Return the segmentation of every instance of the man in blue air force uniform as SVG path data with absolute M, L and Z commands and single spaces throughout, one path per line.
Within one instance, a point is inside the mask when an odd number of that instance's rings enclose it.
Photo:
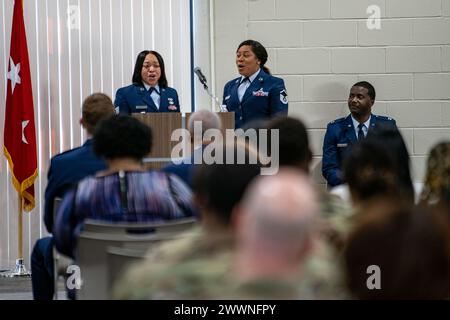
M 236 55 L 236 63 L 240 77 L 230 81 L 224 86 L 223 103 L 229 112 L 235 112 L 235 127 L 240 128 L 251 121 L 259 119 L 268 119 L 276 115 L 287 115 L 288 111 L 288 96 L 283 79 L 271 75 L 269 69 L 265 66 L 268 56 L 266 49 L 258 42 L 254 40 L 246 40 L 239 45 Z
M 352 145 L 359 140 L 364 139 L 369 131 L 378 125 L 387 125 L 396 126 L 395 120 L 391 118 L 372 114 L 371 110 L 375 100 L 375 89 L 370 83 L 363 81 L 357 83 L 352 86 L 348 99 L 348 106 L 351 114 L 344 118 L 340 118 L 329 123 L 325 134 L 323 146 L 323 152 L 322 173 L 329 186 L 336 186 L 343 183 L 342 171 L 341 170 L 343 160 L 349 152 Z
M 54 217 L 54 198 L 61 197 L 82 179 L 99 171 L 106 169 L 106 163 L 95 155 L 92 148 L 92 141 L 91 137 L 97 124 L 103 119 L 113 115 L 114 113 L 114 107 L 110 98 L 104 94 L 100 93 L 95 93 L 86 98 L 83 103 L 82 110 L 82 117 L 79 123 L 86 129 L 88 139 L 81 147 L 75 148 L 54 156 L 51 160 L 50 166 L 48 172 L 48 181 L 45 193 L 45 201 L 44 220 L 48 233 L 53 233 Z M 36 241 L 31 257 L 32 283 L 33 295 L 34 299 L 41 300 L 48 300 L 52 299 L 54 293 L 53 246 L 53 237 L 44 237 Z

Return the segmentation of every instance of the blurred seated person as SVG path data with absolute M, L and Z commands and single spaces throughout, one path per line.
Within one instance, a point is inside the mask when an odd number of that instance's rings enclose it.
M 204 299 L 210 297 L 212 291 L 223 286 L 226 281 L 225 276 L 230 270 L 230 256 L 233 250 L 235 237 L 232 218 L 233 212 L 238 205 L 247 187 L 253 179 L 260 174 L 260 164 L 250 164 L 248 160 L 251 156 L 257 157 L 255 150 L 239 141 L 234 145 L 225 145 L 223 152 L 224 156 L 231 152 L 234 156 L 234 163 L 224 163 L 202 164 L 195 166 L 193 180 L 195 202 L 200 210 L 201 223 L 198 229 L 182 239 L 170 241 L 152 249 L 145 261 L 139 263 L 129 269 L 121 281 L 116 285 L 114 297 L 118 299 Z M 237 163 L 237 150 L 244 150 L 246 164 Z
M 93 144 L 94 152 L 100 157 L 104 158 L 108 166 L 107 170 L 97 173 L 95 177 L 89 177 L 81 181 L 76 188 L 66 193 L 58 210 L 54 232 L 56 246 L 59 251 L 73 258 L 77 239 L 83 228 L 83 221 L 87 218 L 113 222 L 158 222 L 192 216 L 194 212 L 191 190 L 177 176 L 155 171 L 146 171 L 142 163 L 142 158 L 151 151 L 152 132 L 150 128 L 137 120 L 127 115 L 116 115 L 108 119 L 104 120 L 94 132 Z
M 44 221 L 46 228 L 49 233 L 53 233 L 54 217 L 54 201 L 57 197 L 62 198 L 66 191 L 68 191 L 82 179 L 106 168 L 106 163 L 94 154 L 92 147 L 92 135 L 98 123 L 103 119 L 114 115 L 114 107 L 110 98 L 106 95 L 102 93 L 94 93 L 89 96 L 83 101 L 82 108 L 82 116 L 80 120 L 80 124 L 86 131 L 87 135 L 87 139 L 82 146 L 69 150 L 54 156 L 51 160 L 48 172 L 48 180 L 45 192 Z M 37 300 L 51 300 L 54 294 L 53 259 L 53 244 L 54 240 L 52 236 L 42 238 L 37 240 L 32 252 L 31 262 L 33 297 Z
M 450 140 L 436 144 L 431 150 L 428 158 L 423 190 L 420 199 L 421 204 L 428 206 L 434 206 L 441 205 L 447 208 L 450 219 Z
M 358 141 L 364 139 L 371 130 L 380 124 L 396 127 L 396 123 L 394 119 L 388 117 L 372 114 L 372 108 L 375 102 L 376 93 L 374 87 L 368 82 L 362 81 L 356 83 L 351 87 L 347 102 L 350 113 L 347 117 L 337 119 L 329 123 L 324 138 L 323 147 L 322 174 L 327 182 L 328 186 L 333 187 L 343 183 L 342 168 L 343 162 L 354 144 Z
M 118 109 L 118 113 L 123 113 L 127 114 L 136 113 L 161 112 L 180 112 L 180 106 L 177 91 L 173 88 L 169 87 L 166 75 L 164 62 L 162 57 L 158 52 L 154 51 L 144 50 L 138 54 L 136 61 L 131 85 L 118 89 L 116 93 L 114 104 Z
M 192 188 L 192 178 L 194 169 L 194 165 L 203 163 L 203 152 L 206 146 L 211 143 L 211 137 L 205 136 L 205 132 L 210 129 L 221 130 L 222 128 L 222 123 L 219 117 L 216 113 L 206 110 L 200 110 L 191 114 L 189 118 L 188 128 L 191 140 L 191 143 L 194 149 L 192 155 L 177 162 L 173 162 L 160 170 L 169 173 L 173 173 L 182 179 L 186 184 Z M 201 128 L 201 130 L 197 132 L 194 127 Z M 201 136 L 196 136 L 196 134 L 201 134 Z M 198 163 L 195 163 L 196 158 Z M 195 144 L 199 143 L 199 145 Z
M 344 293 L 340 278 L 335 257 L 322 246 L 316 223 L 319 216 L 320 207 L 317 193 L 310 178 L 303 172 L 298 171 L 292 168 L 281 168 L 277 175 L 259 177 L 249 187 L 235 214 L 237 234 L 236 254 L 233 258 L 232 276 L 228 284 L 223 287 L 217 298 L 248 299 L 336 299 L 342 297 Z
M 361 149 L 356 153 L 352 153 L 352 149 L 343 164 L 344 176 L 344 181 L 348 184 L 344 184 L 331 189 L 331 193 L 338 195 L 348 202 L 350 197 L 355 200 L 348 190 L 349 178 L 354 181 L 359 180 L 362 184 L 354 189 L 367 187 L 363 180 L 364 177 L 358 176 L 358 172 L 357 168 L 361 169 L 364 164 L 365 159 L 357 159 L 361 156 L 376 159 L 379 155 L 374 152 L 380 152 L 384 154 L 380 157 L 388 157 L 392 172 L 394 175 L 393 180 L 401 193 L 403 199 L 407 200 L 413 203 L 415 198 L 415 193 L 410 170 L 410 157 L 404 140 L 400 132 L 397 128 L 390 125 L 383 124 L 379 124 L 369 131 L 366 139 L 359 141 L 356 145 L 370 141 L 367 145 L 372 147 L 372 151 L 365 150 L 362 156 Z M 373 160 L 368 160 L 368 164 L 372 164 L 380 169 L 383 164 L 376 164 Z M 382 175 L 377 178 L 382 178 Z M 384 149 L 379 151 L 377 149 Z
M 376 299 L 381 300 L 404 299 L 448 299 L 450 295 L 450 232 L 448 223 L 442 214 L 434 212 L 408 204 L 400 204 L 395 199 L 375 198 L 364 206 L 364 214 L 358 215 L 355 226 L 350 235 L 344 252 L 346 264 L 347 284 L 354 297 L 360 299 Z

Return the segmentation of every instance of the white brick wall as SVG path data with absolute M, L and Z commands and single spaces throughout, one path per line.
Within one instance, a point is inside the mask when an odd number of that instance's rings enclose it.
M 450 71 L 450 46 L 443 46 L 442 49 L 442 71 Z
M 225 82 L 237 76 L 234 60 L 236 47 L 242 40 L 253 38 L 262 42 L 269 51 L 269 65 L 273 73 L 285 79 L 290 101 L 290 115 L 301 118 L 309 128 L 310 138 L 314 155 L 313 176 L 318 183 L 324 182 L 320 172 L 323 138 L 327 122 L 348 114 L 347 97 L 351 84 L 366 79 L 376 87 L 377 100 L 373 108 L 375 114 L 392 116 L 396 119 L 412 156 L 411 160 L 415 180 L 420 181 L 423 176 L 427 153 L 433 145 L 443 138 L 450 139 L 450 0 L 233 0 L 229 1 L 215 0 L 216 70 L 216 84 L 220 95 Z M 366 20 L 371 14 L 366 11 L 370 4 L 380 7 L 381 29 L 369 31 Z
M 435 45 L 450 44 L 450 18 L 431 18 L 429 19 L 419 19 L 413 20 L 413 38 L 414 44 L 421 45 Z
M 249 38 L 256 39 L 268 47 L 300 47 L 302 43 L 302 24 L 298 21 L 286 21 L 275 22 L 260 21 L 256 22 L 249 22 L 248 31 Z
M 332 50 L 332 58 L 331 65 L 333 73 L 385 73 L 385 48 L 337 48 Z
M 443 16 L 448 16 L 446 17 L 450 16 L 450 0 L 442 0 L 443 2 L 442 6 L 443 12 Z
M 249 1 L 249 20 L 273 20 L 275 17 L 275 0 L 260 0 L 256 1 Z
M 435 73 L 431 74 L 414 74 L 414 95 L 415 99 L 450 99 L 450 73 Z
M 276 0 L 276 18 L 280 20 L 297 19 L 328 19 L 330 16 L 330 0 Z
M 395 20 L 390 19 L 386 20 L 382 19 L 381 22 L 381 27 L 378 31 L 377 29 L 371 30 L 367 28 L 366 20 L 358 21 L 358 45 L 363 46 L 378 46 L 401 45 L 410 45 L 414 44 L 413 39 L 413 20 L 409 19 Z
M 331 69 L 330 62 L 330 50 L 317 48 L 311 49 L 279 49 L 277 53 L 277 61 L 278 73 L 283 74 L 311 74 L 330 73 Z
M 371 5 L 377 5 L 380 9 L 381 17 L 385 17 L 385 0 L 331 0 L 331 18 L 335 19 L 346 18 L 361 18 L 365 19 L 369 16 L 366 12 L 367 8 Z
M 401 0 L 386 0 L 386 17 L 418 17 L 437 16 L 441 16 L 441 0 L 411 0 L 407 1 Z
M 334 21 L 308 21 L 303 23 L 303 32 L 304 36 L 303 45 L 306 47 L 339 46 L 356 46 L 357 34 L 356 21 L 350 21 L 336 20 Z
M 404 72 L 408 73 L 413 72 L 437 72 L 441 71 L 441 47 L 437 46 L 431 47 L 425 47 L 391 47 L 386 49 L 386 72 Z
M 413 96 L 413 80 L 411 74 L 381 74 L 377 75 L 358 75 L 358 81 L 362 81 L 365 80 L 370 82 L 374 87 L 376 91 L 376 101 L 403 100 L 411 100 Z

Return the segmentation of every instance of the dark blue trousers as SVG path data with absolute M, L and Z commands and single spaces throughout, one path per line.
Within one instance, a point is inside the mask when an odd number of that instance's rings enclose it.
M 35 300 L 49 300 L 53 299 L 54 291 L 54 276 L 53 253 L 54 240 L 53 237 L 45 237 L 37 240 L 32 252 L 31 259 L 32 285 L 33 296 Z

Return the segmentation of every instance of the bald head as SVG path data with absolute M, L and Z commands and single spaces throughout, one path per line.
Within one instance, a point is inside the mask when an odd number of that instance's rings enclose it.
M 295 169 L 281 169 L 277 175 L 260 177 L 250 186 L 242 202 L 242 222 L 239 228 L 241 244 L 249 250 L 255 250 L 263 245 L 265 254 L 275 256 L 284 259 L 290 259 L 297 256 L 305 249 L 313 229 L 314 221 L 318 211 L 318 205 L 316 193 L 309 178 Z
M 189 126 L 188 126 L 191 137 L 194 137 L 194 123 L 197 121 L 201 122 L 202 126 L 202 135 L 206 130 L 211 129 L 216 129 L 221 130 L 222 128 L 222 124 L 220 119 L 217 114 L 207 110 L 200 110 L 195 112 L 190 116 L 189 121 Z

